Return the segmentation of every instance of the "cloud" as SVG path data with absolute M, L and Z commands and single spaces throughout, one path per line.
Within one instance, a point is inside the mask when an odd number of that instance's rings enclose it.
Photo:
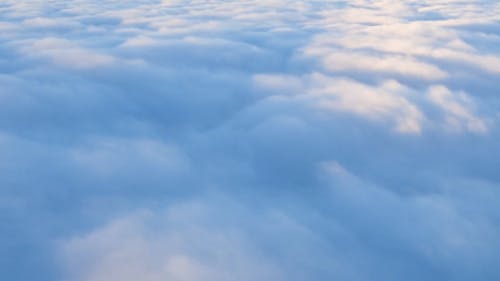
M 360 52 L 345 52 L 333 49 L 309 48 L 304 51 L 304 55 L 315 56 L 319 56 L 325 69 L 333 72 L 350 71 L 374 73 L 387 73 L 424 79 L 429 80 L 440 80 L 446 78 L 448 74 L 437 67 L 427 63 L 416 60 L 410 56 L 392 55 L 374 55 L 364 54 Z
M 500 199 L 499 88 L 499 4 L 494 1 L 344 1 L 146 1 L 6 1 L 0 5 L 0 249 L 0 275 L 9 280 L 113 281 L 118 280 L 298 280 L 498 280 Z
M 153 212 L 142 210 L 118 219 L 84 236 L 71 239 L 63 244 L 60 257 L 70 270 L 66 280 L 134 280 L 141 277 L 150 280 L 256 280 L 260 278 L 272 278 L 276 280 L 303 280 L 307 278 L 329 278 L 369 280 L 383 278 L 396 279 L 408 276 L 408 271 L 418 276 L 409 276 L 410 280 L 447 276 L 454 279 L 465 280 L 478 274 L 496 274 L 487 268 L 495 263 L 491 258 L 495 253 L 495 231 L 492 221 L 475 221 L 476 216 L 485 218 L 485 214 L 470 213 L 465 218 L 461 213 L 466 185 L 455 188 L 453 198 L 445 198 L 438 194 L 419 197 L 399 196 L 358 178 L 337 162 L 329 161 L 317 166 L 324 186 L 328 188 L 322 192 L 323 200 L 315 199 L 316 207 L 312 208 L 305 198 L 294 200 L 294 207 L 280 200 L 267 199 L 271 204 L 259 204 L 259 209 L 255 209 L 255 205 L 221 196 L 207 196 L 170 207 L 166 210 Z M 463 266 L 461 277 L 448 270 Z M 469 259 L 478 260 L 485 264 L 467 266 Z M 486 193 L 495 187 L 477 186 Z M 482 200 L 474 195 L 468 202 Z M 478 205 L 467 206 L 477 210 Z
M 428 93 L 428 99 L 443 110 L 445 114 L 446 124 L 453 130 L 461 130 L 461 128 L 475 132 L 486 132 L 487 128 L 486 121 L 476 116 L 471 112 L 470 107 L 472 107 L 470 99 L 464 93 L 454 94 L 445 87 L 443 86 L 433 86 Z
M 133 280 L 144 278 L 148 280 L 232 280 L 236 279 L 247 280 L 255 280 L 261 278 L 272 278 L 278 280 L 282 279 L 280 270 L 266 261 L 266 257 L 247 244 L 245 234 L 230 228 L 224 230 L 208 227 L 197 226 L 198 223 L 203 224 L 213 216 L 222 215 L 221 210 L 214 211 L 210 207 L 194 202 L 173 207 L 164 213 L 158 214 L 143 211 L 115 221 L 111 224 L 84 237 L 74 239 L 64 244 L 62 260 L 74 269 L 70 272 L 77 275 L 68 280 L 103 280 L 110 279 Z M 161 228 L 152 231 L 150 223 Z
M 317 92 L 313 90 L 313 95 L 320 95 L 319 106 L 334 110 L 351 112 L 372 119 L 383 119 L 387 118 L 395 120 L 397 130 L 403 132 L 418 133 L 422 130 L 420 123 L 423 118 L 421 112 L 413 105 L 404 98 L 404 92 L 408 90 L 396 81 L 387 81 L 377 88 L 371 88 L 355 82 L 347 80 L 333 80 L 331 85 Z
M 83 48 L 79 47 L 75 44 L 65 39 L 53 38 L 44 38 L 36 41 L 28 47 L 23 50 L 28 56 L 37 56 L 48 59 L 57 65 L 59 65 L 71 68 L 90 68 L 104 66 L 112 64 L 114 62 L 114 58 L 108 55 L 102 54 Z

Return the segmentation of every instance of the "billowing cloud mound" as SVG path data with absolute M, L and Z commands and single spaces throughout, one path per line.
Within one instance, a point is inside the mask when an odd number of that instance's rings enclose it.
M 116 281 L 351 280 L 500 280 L 500 97 L 500 5 L 495 1 L 375 1 L 361 0 L 339 1 L 221 1 L 93 0 L 19 1 L 7 0 L 0 2 L 0 275 L 6 280 Z

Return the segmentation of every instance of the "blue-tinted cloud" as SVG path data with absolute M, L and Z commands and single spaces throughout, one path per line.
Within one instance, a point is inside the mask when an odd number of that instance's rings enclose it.
M 500 5 L 493 1 L 324 1 L 100 1 L 86 0 L 39 2 L 6 0 L 0 6 L 0 275 L 10 280 L 112 281 L 117 280 L 178 281 L 251 280 L 498 280 L 500 276 L 496 264 L 500 256 L 500 150 L 498 80 L 500 76 Z

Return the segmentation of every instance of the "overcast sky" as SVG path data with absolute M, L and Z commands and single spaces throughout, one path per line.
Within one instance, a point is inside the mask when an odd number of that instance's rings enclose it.
M 161 0 L 2 0 L 0 8 L 0 279 L 10 281 L 343 281 L 500 280 L 500 3 L 486 0 L 402 0 L 298 1 L 276 0 Z

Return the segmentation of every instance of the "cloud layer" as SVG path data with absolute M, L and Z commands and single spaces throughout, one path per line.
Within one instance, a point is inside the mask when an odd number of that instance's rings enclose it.
M 494 1 L 307 1 L 196 1 L 85 1 L 5 1 L 0 4 L 0 274 L 10 280 L 121 281 L 134 280 L 210 281 L 219 280 L 498 280 L 500 251 L 500 130 L 500 85 L 500 5 Z

